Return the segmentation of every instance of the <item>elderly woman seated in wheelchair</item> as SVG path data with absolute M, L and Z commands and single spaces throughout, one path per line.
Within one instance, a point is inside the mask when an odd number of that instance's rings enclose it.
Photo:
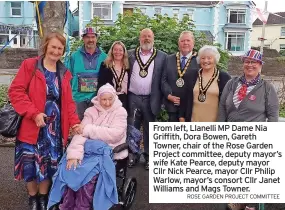
M 82 135 L 75 135 L 67 149 L 66 153 L 63 157 L 60 163 L 59 168 L 53 178 L 53 184 L 51 188 L 48 205 L 48 209 L 75 210 L 88 210 L 92 209 L 97 210 L 107 210 L 114 206 L 118 205 L 123 209 L 130 209 L 136 193 L 137 182 L 135 178 L 127 178 L 126 175 L 128 151 L 129 146 L 126 142 L 127 136 L 127 113 L 117 96 L 114 88 L 110 85 L 106 84 L 99 89 L 97 95 L 92 101 L 94 105 L 86 110 L 84 114 L 84 118 L 81 123 L 82 127 Z

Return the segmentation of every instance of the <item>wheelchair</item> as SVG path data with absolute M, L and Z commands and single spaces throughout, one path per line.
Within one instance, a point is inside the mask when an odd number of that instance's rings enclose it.
M 137 181 L 135 177 L 127 177 L 128 159 L 128 155 L 125 159 L 119 160 L 114 160 L 116 172 L 116 176 L 118 197 L 118 204 L 113 205 L 109 210 L 129 210 L 131 207 L 135 198 L 137 189 Z M 124 150 L 129 150 L 129 146 L 128 143 L 124 143 L 120 145 L 119 145 L 113 149 L 113 154 L 118 153 Z M 51 210 L 59 210 L 59 207 L 60 203 L 59 203 L 48 209 Z M 68 144 L 66 147 L 67 148 L 70 142 L 70 140 Z
M 135 177 L 127 177 L 128 159 L 128 157 L 122 160 L 115 161 L 116 168 L 117 186 L 119 204 L 114 206 L 109 210 L 113 209 L 116 209 L 129 210 L 131 207 L 135 198 L 137 189 L 137 181 Z M 120 145 L 119 145 L 113 149 L 113 154 L 118 153 L 124 150 L 129 149 L 129 147 L 128 143 L 124 143 Z

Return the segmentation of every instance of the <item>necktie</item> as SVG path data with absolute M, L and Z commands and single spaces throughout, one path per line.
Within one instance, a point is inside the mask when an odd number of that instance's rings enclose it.
M 181 58 L 181 70 L 183 70 L 185 66 L 186 62 L 185 62 L 187 58 L 188 57 L 184 56 Z

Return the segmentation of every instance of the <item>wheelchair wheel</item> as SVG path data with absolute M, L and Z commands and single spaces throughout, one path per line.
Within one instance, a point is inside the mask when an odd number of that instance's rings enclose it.
M 136 194 L 137 186 L 137 182 L 136 178 L 133 177 L 128 179 L 127 180 L 123 188 L 122 199 L 123 205 L 123 209 L 125 210 L 129 210 L 132 205 L 133 202 Z

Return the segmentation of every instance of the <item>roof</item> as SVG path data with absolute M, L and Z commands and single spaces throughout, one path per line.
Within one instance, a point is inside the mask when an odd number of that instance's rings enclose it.
M 210 31 L 206 30 L 196 30 L 203 33 L 204 33 L 209 42 L 213 43 L 214 37 Z
M 214 6 L 220 2 L 218 1 L 127 1 L 123 4 L 140 4 L 145 5 L 143 4 L 159 5 L 163 6 L 164 5 L 169 5 L 173 4 L 178 5 L 193 5 L 210 6 Z
M 279 12 L 272 14 L 273 13 L 270 13 L 268 18 L 267 23 L 266 25 L 275 24 L 285 24 L 285 12 Z M 261 20 L 257 19 L 253 22 L 253 26 L 259 25 L 263 25 L 263 22 Z M 282 16 L 283 17 L 280 17 L 273 14 L 275 14 Z

